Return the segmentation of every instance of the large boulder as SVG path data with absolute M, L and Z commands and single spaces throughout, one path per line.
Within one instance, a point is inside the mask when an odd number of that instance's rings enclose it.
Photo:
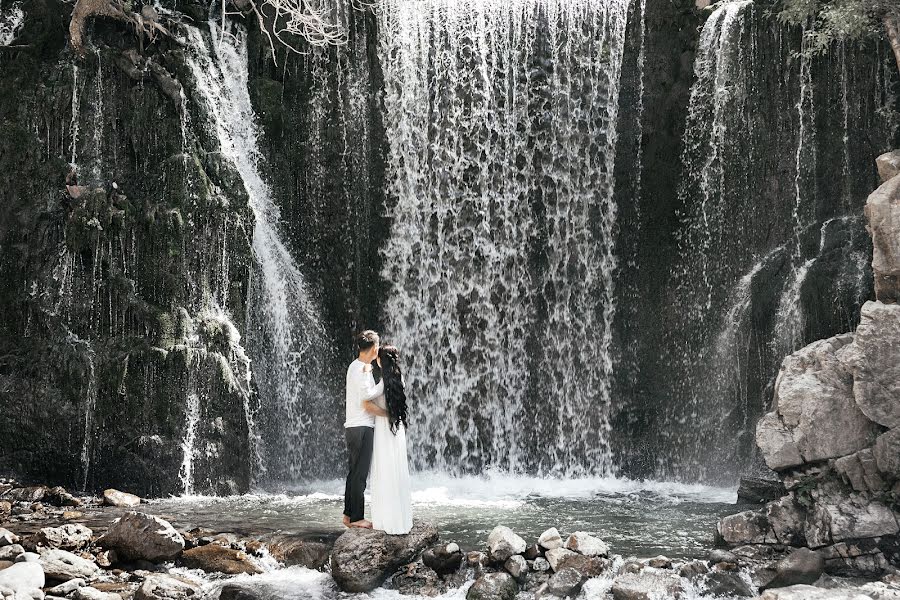
M 11 596 L 16 599 L 38 597 L 36 593 L 41 591 L 45 584 L 45 575 L 40 565 L 36 563 L 25 562 L 15 564 L 4 569 L 0 570 L 0 597 L 4 597 L 4 591 L 9 591 Z
M 132 508 L 139 505 L 141 502 L 141 498 L 135 495 L 110 488 L 103 491 L 103 504 L 110 506 L 117 507 Z
M 99 541 L 104 548 L 115 549 L 122 558 L 155 562 L 161 562 L 174 559 L 182 553 L 185 545 L 183 537 L 166 521 L 158 517 L 137 512 L 129 512 L 117 520 Z
M 608 545 L 599 538 L 584 532 L 579 531 L 570 535 L 566 543 L 566 548 L 586 556 L 597 556 L 604 557 L 608 556 L 609 550 Z
M 877 537 L 887 535 L 896 535 L 900 530 L 897 520 L 900 516 L 883 503 L 872 500 L 865 495 L 853 493 L 843 494 L 833 486 L 823 486 L 823 490 L 814 492 L 815 501 L 812 509 L 808 515 L 805 527 L 805 537 L 810 548 L 817 548 L 843 541 Z
M 868 223 L 868 229 L 873 241 L 873 266 L 876 299 L 882 302 L 891 303 L 900 301 L 900 177 L 895 176 L 884 183 L 868 197 L 865 208 L 865 213 Z
M 797 548 L 786 557 L 778 562 L 775 567 L 776 575 L 764 588 L 770 588 L 785 587 L 797 584 L 812 584 L 823 574 L 825 566 L 825 561 L 822 555 L 806 548 Z
M 500 563 L 504 562 L 513 555 L 524 553 L 527 547 L 525 540 L 516 534 L 508 527 L 500 525 L 495 527 L 490 533 L 487 541 L 490 556 L 492 560 Z
M 839 358 L 847 366 L 853 377 L 853 396 L 858 407 L 867 418 L 880 425 L 890 428 L 900 427 L 900 377 L 900 305 L 877 302 L 866 302 L 861 309 L 860 323 L 856 331 L 853 343 L 840 353 Z M 896 217 L 900 223 L 900 208 Z
M 456 543 L 449 543 L 436 546 L 425 551 L 422 557 L 424 564 L 435 571 L 439 575 L 444 576 L 456 572 L 462 564 L 463 555 L 459 547 Z
M 466 600 L 513 600 L 518 591 L 518 587 L 512 576 L 504 572 L 484 574 L 475 581 L 469 589 L 466 596 Z
M 95 563 L 67 551 L 58 549 L 46 549 L 40 553 L 40 564 L 47 578 L 60 581 L 67 581 L 73 579 L 82 579 L 89 582 L 100 574 L 100 570 Z
M 586 578 L 578 571 L 572 568 L 564 568 L 552 575 L 547 583 L 547 591 L 553 595 L 561 598 L 577 596 Z
M 656 600 L 660 598 L 678 598 L 683 592 L 683 585 L 681 579 L 675 573 L 650 569 L 644 569 L 634 573 L 625 573 L 616 577 L 611 588 L 611 592 L 615 600 Z
M 134 600 L 186 600 L 195 596 L 199 597 L 200 585 L 182 578 L 161 574 L 152 574 L 146 577 L 135 593 Z
M 563 547 L 563 540 L 557 528 L 553 527 L 543 532 L 539 537 L 538 541 L 538 545 L 546 550 L 550 550 Z
M 67 550 L 76 550 L 82 548 L 91 542 L 93 534 L 92 530 L 81 524 L 66 524 L 59 527 L 48 527 L 40 529 L 29 541 L 29 547 L 33 549 L 39 546 L 50 548 L 59 548 Z
M 561 568 L 560 563 L 566 556 L 574 556 L 577 554 L 570 550 L 563 548 L 555 548 L 546 552 L 545 556 L 552 570 L 555 571 Z
M 879 432 L 878 426 L 867 418 L 856 404 L 853 394 L 853 375 L 836 354 L 853 341 L 853 335 L 845 334 L 813 343 L 785 358 L 775 384 L 775 410 L 764 417 L 757 426 L 757 443 L 769 467 L 778 470 L 847 455 L 870 446 Z
M 262 569 L 253 562 L 248 555 L 241 551 L 214 543 L 213 543 L 183 551 L 180 560 L 183 565 L 192 569 L 198 569 L 208 572 L 216 572 L 234 575 L 243 573 L 250 574 L 262 573 Z
M 882 182 L 886 182 L 900 174 L 900 149 L 882 154 L 876 158 L 876 164 L 879 175 Z
M 438 541 L 438 531 L 432 524 L 416 521 L 410 533 L 405 535 L 389 535 L 381 531 L 370 529 L 352 528 L 340 536 L 335 543 L 331 557 L 332 576 L 339 587 L 346 592 L 367 592 L 376 588 L 399 567 L 414 561 L 424 550 Z
M 706 592 L 711 596 L 718 597 L 736 597 L 734 596 L 747 597 L 753 595 L 753 590 L 749 583 L 742 578 L 739 572 L 734 570 L 730 571 L 723 571 L 717 570 L 707 574 L 704 578 L 703 581 Z

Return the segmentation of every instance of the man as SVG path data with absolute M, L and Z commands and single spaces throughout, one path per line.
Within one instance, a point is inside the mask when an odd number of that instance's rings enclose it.
M 375 420 L 375 416 L 386 416 L 387 412 L 371 401 L 384 393 L 383 380 L 376 385 L 373 375 L 371 363 L 378 357 L 380 339 L 376 332 L 367 329 L 356 337 L 358 356 L 348 368 L 346 380 L 346 418 L 344 426 L 349 458 L 349 469 L 345 486 L 345 503 L 343 521 L 344 525 L 350 527 L 372 528 L 372 523 L 364 518 L 364 494 L 372 456 Z

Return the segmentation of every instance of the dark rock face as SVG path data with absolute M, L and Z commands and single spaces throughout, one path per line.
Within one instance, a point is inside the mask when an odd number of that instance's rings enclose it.
M 340 536 L 335 543 L 331 556 L 331 573 L 338 586 L 346 592 L 368 592 L 377 587 L 400 566 L 413 562 L 428 546 L 438 542 L 438 532 L 432 524 L 416 521 L 410 534 L 393 536 L 377 530 L 352 528 Z
M 747 477 L 741 477 L 738 489 L 738 502 L 755 503 L 762 503 L 778 499 L 787 492 L 782 481 L 766 479 Z
M 112 485 L 155 496 L 182 491 L 178 477 L 190 395 L 202 395 L 197 439 L 219 453 L 212 461 L 199 458 L 194 469 L 196 491 L 235 492 L 248 488 L 249 475 L 244 397 L 233 388 L 232 349 L 220 314 L 227 314 L 240 332 L 250 259 L 249 232 L 253 226 L 244 191 L 208 168 L 208 156 L 217 150 L 184 124 L 168 83 L 160 87 L 160 75 L 178 70 L 179 53 L 163 39 L 136 58 L 149 71 L 123 72 L 119 47 L 136 54 L 138 41 L 117 24 L 97 21 L 92 38 L 97 50 L 77 59 L 64 47 L 70 4 L 53 0 L 28 3 L 25 25 L 17 41 L 24 47 L 0 54 L 0 89 L 17 92 L 0 94 L 0 183 L 7 199 L 0 208 L 1 285 L 0 374 L 0 438 L 19 440 L 0 449 L 1 468 L 24 477 L 41 477 L 79 486 Z M 205 298 L 217 298 L 223 313 L 212 315 Z

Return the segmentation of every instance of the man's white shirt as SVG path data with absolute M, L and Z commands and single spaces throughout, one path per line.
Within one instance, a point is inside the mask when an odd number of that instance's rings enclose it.
M 367 365 L 356 358 L 348 368 L 346 382 L 346 419 L 344 424 L 345 428 L 364 426 L 375 427 L 375 416 L 365 411 L 363 407 L 364 402 L 376 398 L 384 393 L 383 379 L 376 385 L 371 370 L 366 371 Z

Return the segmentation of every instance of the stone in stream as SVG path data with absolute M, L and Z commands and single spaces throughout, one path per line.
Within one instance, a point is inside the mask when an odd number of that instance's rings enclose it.
M 45 575 L 40 565 L 35 563 L 18 563 L 0 571 L 0 597 L 5 597 L 4 591 L 11 591 L 9 595 L 15 599 L 35 598 L 39 597 L 37 594 L 45 584 Z
M 5 499 L 13 503 L 19 502 L 28 503 L 41 502 L 49 489 L 45 486 L 32 486 L 28 487 L 15 488 L 5 494 L 4 499 Z
M 0 547 L 15 544 L 19 542 L 19 536 L 4 528 L 0 527 Z
M 876 158 L 876 166 L 882 183 L 886 182 L 900 174 L 900 150 L 895 150 L 882 154 Z
M 548 529 L 541 534 L 538 540 L 538 545 L 546 550 L 550 550 L 563 547 L 563 540 L 557 528 L 553 527 Z
M 106 489 L 103 493 L 103 504 L 110 506 L 117 507 L 131 508 L 137 506 L 141 503 L 141 497 L 114 489 Z
M 615 600 L 655 600 L 659 598 L 678 598 L 683 592 L 683 586 L 680 579 L 676 574 L 660 571 L 645 569 L 635 573 L 625 573 L 616 577 L 611 588 L 611 592 Z
M 575 553 L 558 555 L 556 563 L 555 571 L 560 571 L 564 569 L 570 568 L 574 569 L 586 577 L 595 577 L 601 574 L 607 570 L 610 561 L 604 558 L 596 556 L 586 556 Z
M 689 580 L 693 580 L 709 572 L 709 568 L 705 562 L 700 560 L 692 560 L 680 566 L 678 573 L 680 576 Z
M 864 593 L 859 589 L 839 589 L 823 588 L 810 585 L 799 584 L 787 587 L 766 590 L 759 596 L 758 600 L 872 600 L 873 596 Z M 892 597 L 883 596 L 884 600 Z
M 345 592 L 367 592 L 376 588 L 399 567 L 413 562 L 428 546 L 435 544 L 438 540 L 438 531 L 434 525 L 420 521 L 416 521 L 410 533 L 405 535 L 389 535 L 383 532 L 371 529 L 351 528 L 344 533 L 336 540 L 331 557 L 331 568 L 332 576 L 339 587 Z
M 1 547 L 0 548 L 0 560 L 9 561 L 13 561 L 21 555 L 25 553 L 25 550 L 21 544 L 13 544 Z
M 534 560 L 532 567 L 534 571 L 539 572 L 545 572 L 551 570 L 551 564 L 545 559 L 547 558 L 539 557 Z
M 502 572 L 484 574 L 475 581 L 469 589 L 466 595 L 466 600 L 513 600 L 518 591 L 518 587 L 513 577 L 507 573 Z
M 430 597 L 439 595 L 446 591 L 446 586 L 438 574 L 431 568 L 421 562 L 417 561 L 406 566 L 393 575 L 392 586 L 402 595 L 416 595 Z
M 505 561 L 504 568 L 511 576 L 521 583 L 527 575 L 529 568 L 526 559 L 520 555 L 513 555 Z
M 269 554 L 286 566 L 301 566 L 316 570 L 323 568 L 327 563 L 337 535 L 317 535 L 310 536 L 284 535 L 280 534 L 265 539 L 265 543 L 268 548 Z M 253 547 L 249 542 L 246 549 L 253 554 Z
M 748 597 L 754 595 L 752 587 L 740 577 L 739 573 L 735 571 L 721 571 L 717 570 L 710 573 L 706 576 L 704 581 L 707 594 L 717 597 L 731 597 L 735 596 Z
M 669 558 L 662 555 L 658 556 L 653 558 L 648 559 L 646 562 L 649 567 L 660 569 L 672 569 L 672 562 Z
M 86 582 L 80 578 L 76 578 L 62 583 L 47 590 L 47 594 L 58 596 L 66 596 L 72 593 L 78 588 L 86 585 Z
M 503 563 L 509 558 L 514 555 L 523 553 L 526 549 L 527 545 L 523 538 L 514 533 L 509 527 L 498 525 L 490 533 L 487 541 L 490 558 L 497 563 Z
M 577 596 L 581 588 L 585 578 L 580 572 L 572 568 L 564 568 L 552 575 L 547 583 L 547 591 L 552 595 L 563 598 Z
M 789 555 L 777 563 L 775 568 L 776 572 L 774 579 L 767 584 L 764 588 L 772 588 L 785 587 L 797 584 L 812 584 L 824 573 L 825 559 L 818 553 L 805 548 L 797 548 Z
M 161 574 L 148 575 L 134 594 L 134 600 L 184 600 L 199 595 L 201 586 L 183 578 Z
M 66 550 L 76 550 L 82 548 L 91 542 L 93 534 L 92 530 L 81 524 L 66 524 L 59 527 L 48 527 L 40 529 L 36 534 L 29 539 L 29 548 L 34 549 L 38 547 L 59 548 Z
M 586 532 L 575 532 L 569 536 L 566 542 L 566 548 L 586 556 L 597 556 L 604 557 L 608 556 L 609 550 L 608 545 L 599 538 L 592 535 Z
M 555 548 L 546 552 L 545 557 L 553 571 L 557 571 L 559 567 L 559 561 L 564 557 L 577 554 L 572 551 L 564 548 Z
M 104 548 L 115 549 L 122 558 L 134 560 L 142 559 L 154 562 L 160 562 L 173 559 L 180 555 L 185 545 L 183 537 L 166 521 L 157 517 L 137 512 L 129 512 L 117 520 L 99 541 Z
M 76 589 L 72 597 L 76 600 L 122 600 L 122 596 L 117 593 L 106 592 L 89 586 L 84 586 Z
M 90 581 L 100 574 L 100 570 L 95 563 L 67 551 L 58 549 L 47 549 L 40 553 L 40 564 L 47 578 L 63 582 L 73 579 L 82 579 Z
M 441 576 L 448 575 L 457 571 L 462 564 L 463 556 L 457 544 L 451 543 L 452 544 L 439 545 L 425 551 L 422 556 L 423 563 Z
M 184 551 L 181 555 L 180 562 L 189 569 L 198 569 L 208 572 L 216 572 L 234 575 L 243 573 L 250 574 L 255 574 L 263 572 L 244 552 L 213 543 Z

